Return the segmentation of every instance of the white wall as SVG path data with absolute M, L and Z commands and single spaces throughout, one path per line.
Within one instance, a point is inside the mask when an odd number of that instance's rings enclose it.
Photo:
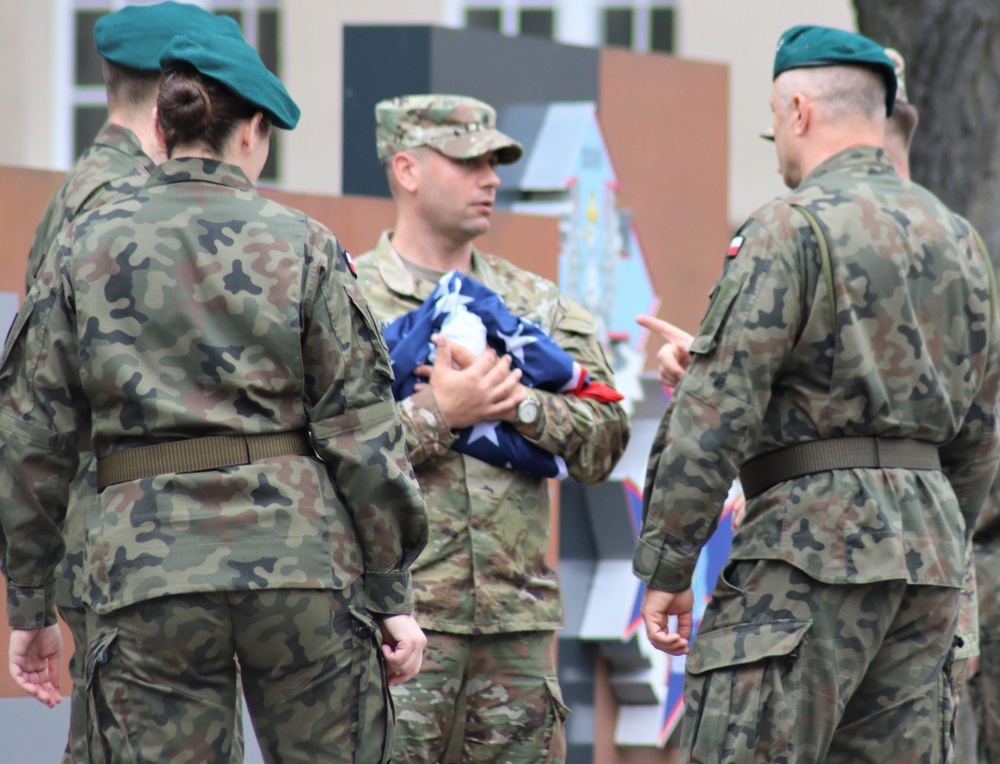
M 29 2 L 14 0 L 0 0 L 0 103 L 4 103 L 3 118 L 0 122 L 0 164 L 46 168 L 55 167 L 56 102 L 60 94 L 53 85 L 55 67 L 67 58 L 56 56 L 58 32 L 55 19 L 66 14 L 56 13 L 57 0 L 33 0 Z
M 730 201 L 729 218 L 736 227 L 759 206 L 785 190 L 777 169 L 777 162 L 773 143 L 760 139 L 759 133 L 771 125 L 770 99 L 774 50 L 779 37 L 786 29 L 799 24 L 817 24 L 852 30 L 856 29 L 853 8 L 849 0 L 756 0 L 679 0 L 678 55 L 687 58 L 730 63 Z
M 343 49 L 343 25 L 348 24 L 442 24 L 444 0 L 295 0 L 282 0 L 282 80 L 302 110 L 302 117 L 296 129 L 284 137 L 282 177 L 284 188 L 312 193 L 339 194 L 341 190 Z

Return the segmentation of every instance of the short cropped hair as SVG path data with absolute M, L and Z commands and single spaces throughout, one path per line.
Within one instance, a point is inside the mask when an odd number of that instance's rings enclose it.
M 821 66 L 788 70 L 779 75 L 778 89 L 779 97 L 786 103 L 790 102 L 795 92 L 801 92 L 810 98 L 821 103 L 826 116 L 834 121 L 849 117 L 860 117 L 870 120 L 885 118 L 886 87 L 881 75 L 873 70 L 859 66 Z
M 102 65 L 102 71 L 104 79 L 110 108 L 130 109 L 143 106 L 155 99 L 160 84 L 161 76 L 160 71 L 150 72 L 136 69 L 116 64 L 104 58 Z

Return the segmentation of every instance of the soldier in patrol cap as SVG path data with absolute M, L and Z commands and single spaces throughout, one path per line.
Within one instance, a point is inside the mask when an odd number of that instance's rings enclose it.
M 972 227 L 919 185 L 903 181 L 880 145 L 896 91 L 895 67 L 882 48 L 859 34 L 802 25 L 782 34 L 776 54 L 772 98 L 776 150 L 789 193 L 761 207 L 739 230 L 701 326 L 690 345 L 691 360 L 662 423 L 650 459 L 644 495 L 644 523 L 632 566 L 647 586 L 642 612 L 652 644 L 673 654 L 687 654 L 682 761 L 949 761 L 953 640 L 965 574 L 965 548 L 997 466 L 1000 336 L 990 264 Z M 726 490 L 738 472 L 747 496 L 747 511 L 693 642 L 691 577 L 701 548 L 715 527 Z
M 1 485 L 0 548 L 5 552 L 12 675 L 20 687 L 49 706 L 57 703 L 60 647 L 51 590 L 62 541 L 59 526 L 82 435 L 93 444 L 99 500 L 87 510 L 88 642 L 85 677 L 91 696 L 90 751 L 99 761 L 214 762 L 230 759 L 240 683 L 267 762 L 388 762 L 392 723 L 386 683 L 405 681 L 419 670 L 424 638 L 413 616 L 409 567 L 427 541 L 426 512 L 406 453 L 387 352 L 344 251 L 328 228 L 257 193 L 253 186 L 267 159 L 272 128 L 294 129 L 300 109 L 242 38 L 191 34 L 173 38 L 159 56 L 165 75 L 157 102 L 156 132 L 168 156 L 136 194 L 73 220 L 47 255 L 12 329 L 0 368 Z
M 507 357 L 488 350 L 477 358 L 459 343 L 439 336 L 434 364 L 418 370 L 427 382 L 400 402 L 409 452 L 427 505 L 431 528 L 428 546 L 414 567 L 417 616 L 429 639 L 420 676 L 392 689 L 397 711 L 396 761 L 564 762 L 566 746 L 563 724 L 567 713 L 556 676 L 553 633 L 563 624 L 563 610 L 557 575 L 544 561 L 551 533 L 547 479 L 483 461 L 455 450 L 456 430 L 496 420 L 510 423 L 531 443 L 564 459 L 570 476 L 590 484 L 606 478 L 624 450 L 630 429 L 622 406 L 527 388 Z M 387 99 L 376 105 L 378 156 L 386 170 L 397 213 L 395 230 L 385 232 L 373 250 L 357 259 L 359 277 L 376 317 L 384 326 L 422 305 L 445 272 L 458 269 L 499 294 L 513 314 L 538 323 L 595 378 L 612 384 L 612 371 L 597 338 L 595 319 L 550 282 L 474 247 L 473 240 L 489 230 L 498 182 L 495 165 L 520 159 L 522 146 L 496 128 L 496 111 L 484 102 L 462 95 L 430 94 Z
M 77 216 L 135 193 L 165 156 L 154 135 L 154 114 L 160 79 L 159 54 L 174 35 L 193 32 L 224 35 L 242 39 L 239 25 L 230 17 L 218 16 L 188 3 L 163 2 L 146 6 L 129 6 L 101 17 L 94 26 L 94 43 L 101 58 L 109 117 L 89 147 L 84 151 L 50 200 L 35 233 L 26 268 L 26 290 L 30 290 L 42 260 L 61 230 Z M 86 450 L 81 454 L 79 474 L 72 487 L 64 528 L 66 551 L 56 585 L 56 602 L 77 648 L 71 651 L 70 672 L 73 683 L 70 714 L 70 728 L 64 762 L 86 761 L 86 704 L 82 662 L 86 647 L 83 562 L 84 533 L 83 522 L 87 504 L 97 497 L 90 471 L 92 459 Z M 238 739 L 233 761 L 242 761 L 242 749 Z

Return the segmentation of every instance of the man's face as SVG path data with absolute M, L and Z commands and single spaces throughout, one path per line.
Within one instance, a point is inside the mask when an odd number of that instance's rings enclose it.
M 778 160 L 778 171 L 782 176 L 785 183 L 789 188 L 795 188 L 801 181 L 801 173 L 799 169 L 795 148 L 797 144 L 790 123 L 790 104 L 786 103 L 779 92 L 778 81 L 785 75 L 780 75 L 773 86 L 770 102 L 773 118 L 774 143 Z
M 495 170 L 497 159 L 493 152 L 465 160 L 452 159 L 428 147 L 423 147 L 419 154 L 419 181 L 418 200 L 421 215 L 442 233 L 458 240 L 471 240 L 488 232 L 499 180 Z

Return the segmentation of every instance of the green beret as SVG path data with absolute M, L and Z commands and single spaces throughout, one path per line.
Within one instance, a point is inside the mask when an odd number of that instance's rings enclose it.
M 300 118 L 300 110 L 278 78 L 266 68 L 256 51 L 242 39 L 201 35 L 189 35 L 174 37 L 160 55 L 160 64 L 165 73 L 179 63 L 189 64 L 202 74 L 219 82 L 268 115 L 275 126 L 289 130 L 294 129 Z
M 143 71 L 156 72 L 160 70 L 160 53 L 174 36 L 193 33 L 219 35 L 242 39 L 240 25 L 230 17 L 216 15 L 191 4 L 170 1 L 154 5 L 140 6 L 129 6 L 99 18 L 94 27 L 94 38 L 98 54 L 112 63 Z
M 496 112 L 488 103 L 466 96 L 442 94 L 423 94 L 402 96 L 381 101 L 375 106 L 377 151 L 380 160 L 410 148 L 428 146 L 453 159 L 470 159 L 495 151 L 499 164 L 515 163 L 524 153 L 520 143 L 496 129 Z
M 799 68 L 846 65 L 862 66 L 871 69 L 881 75 L 886 87 L 886 103 L 887 115 L 892 115 L 895 103 L 897 84 L 895 65 L 887 55 L 883 47 L 868 38 L 858 34 L 828 27 L 812 26 L 796 26 L 785 32 L 778 41 L 774 63 L 773 77 L 777 78 L 784 71 Z

